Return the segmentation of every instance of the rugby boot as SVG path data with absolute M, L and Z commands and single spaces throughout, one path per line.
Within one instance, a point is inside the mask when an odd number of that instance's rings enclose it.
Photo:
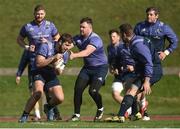
M 59 111 L 57 107 L 55 105 L 54 110 L 54 119 L 57 120 L 62 120 L 62 118 Z
M 132 115 L 128 118 L 132 121 L 135 121 L 143 118 L 142 117 L 142 116 L 140 112 L 139 111 L 136 115 Z
M 29 114 L 23 114 L 19 120 L 18 121 L 19 123 L 23 123 L 27 122 Z
M 49 104 L 44 104 L 44 112 L 45 112 L 47 117 L 47 121 L 53 121 L 54 119 L 54 106 L 53 108 L 48 105 Z
M 94 121 L 100 121 L 102 119 L 104 111 L 104 107 L 100 108 L 102 109 L 97 109 L 96 116 L 94 117 Z
M 80 116 L 78 116 L 76 114 L 72 115 L 72 117 L 66 121 L 75 121 L 73 122 L 77 121 L 80 121 Z
M 142 119 L 142 120 L 147 121 L 151 120 L 150 119 L 150 117 L 147 111 L 147 110 L 144 111 L 144 115 Z
M 105 118 L 104 121 L 107 122 L 115 122 L 124 123 L 125 121 L 125 117 L 121 116 L 113 116 L 111 117 Z

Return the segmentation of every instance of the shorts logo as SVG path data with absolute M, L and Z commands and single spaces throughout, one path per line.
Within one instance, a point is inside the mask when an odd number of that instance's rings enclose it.
M 103 81 L 102 77 L 99 77 L 98 80 L 100 80 L 102 82 Z

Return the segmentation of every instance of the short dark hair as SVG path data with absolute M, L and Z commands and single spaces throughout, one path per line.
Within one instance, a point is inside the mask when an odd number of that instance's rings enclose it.
M 35 12 L 39 11 L 40 10 L 45 10 L 45 7 L 43 5 L 39 4 L 35 6 L 34 11 Z
M 128 23 L 123 23 L 125 24 L 121 24 L 119 27 L 121 33 L 125 33 L 128 37 L 129 36 L 133 34 L 133 27 Z
M 159 14 L 160 11 L 159 10 L 157 7 L 149 7 L 146 9 L 146 13 L 148 13 L 150 11 L 154 11 L 155 13 L 155 15 Z
M 109 31 L 109 35 L 111 35 L 113 33 L 118 33 L 116 34 L 120 35 L 120 31 L 119 33 L 118 29 L 112 29 L 110 30 Z
M 71 34 L 65 33 L 63 33 L 58 41 L 58 43 L 59 41 L 62 45 L 64 42 L 73 43 L 73 36 L 72 38 Z
M 80 24 L 84 22 L 88 22 L 86 23 L 93 25 L 93 22 L 91 18 L 87 17 L 84 17 L 86 18 L 82 18 L 80 21 Z

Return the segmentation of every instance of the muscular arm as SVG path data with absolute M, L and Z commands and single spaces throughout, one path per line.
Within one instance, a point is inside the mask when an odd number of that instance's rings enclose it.
M 36 58 L 36 66 L 39 67 L 44 67 L 48 65 L 53 62 L 57 61 L 58 59 L 62 58 L 62 54 L 59 54 L 59 53 L 51 57 L 45 58 L 45 57 L 41 55 L 37 55 Z
M 26 39 L 20 35 L 17 37 L 17 42 L 19 45 L 21 47 L 27 50 L 28 49 L 27 46 L 29 46 L 25 43 L 24 39 Z
M 41 55 L 37 55 L 36 58 L 36 66 L 38 67 L 42 67 L 46 66 L 52 62 L 55 58 L 54 56 L 50 57 L 46 59 L 45 57 Z
M 151 92 L 150 81 L 150 77 L 145 77 L 145 79 L 143 85 L 144 90 L 145 94 L 149 95 Z
M 88 45 L 85 50 L 83 50 L 77 53 L 71 53 L 70 58 L 71 59 L 82 57 L 87 57 L 88 56 L 96 50 L 96 48 L 92 45 Z
M 28 50 L 24 50 L 24 51 L 19 64 L 18 67 L 18 69 L 16 73 L 16 76 L 21 76 L 24 70 L 28 64 L 29 62 L 27 51 Z
M 60 37 L 60 36 L 59 32 L 58 34 L 56 34 L 53 38 L 54 41 L 58 41 Z

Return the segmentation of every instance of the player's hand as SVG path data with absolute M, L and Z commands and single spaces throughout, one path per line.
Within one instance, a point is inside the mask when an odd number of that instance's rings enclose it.
M 70 57 L 69 55 L 70 60 L 73 60 L 75 57 L 73 52 L 71 50 L 70 52 Z
M 134 70 L 134 66 L 130 65 L 127 65 L 127 69 L 129 72 L 133 72 Z
M 167 55 L 163 52 L 161 50 L 159 53 L 158 51 L 159 57 L 161 60 L 164 60 Z
M 63 58 L 63 55 L 59 53 L 58 52 L 55 56 L 54 54 L 54 62 L 55 62 L 60 59 Z
M 109 67 L 109 72 L 114 75 L 118 75 L 119 73 L 118 69 L 114 69 L 113 67 Z
M 29 50 L 31 52 L 35 52 L 35 45 L 30 45 Z
M 48 41 L 46 38 L 42 37 L 41 36 L 40 41 L 43 43 L 47 43 Z
M 144 81 L 143 86 L 145 94 L 149 95 L 150 93 L 151 95 L 151 91 L 150 82 L 149 81 Z
M 114 75 L 118 75 L 119 73 L 118 69 L 115 69 L 114 71 Z
M 16 85 L 19 85 L 20 83 L 21 77 L 20 76 L 16 76 Z

